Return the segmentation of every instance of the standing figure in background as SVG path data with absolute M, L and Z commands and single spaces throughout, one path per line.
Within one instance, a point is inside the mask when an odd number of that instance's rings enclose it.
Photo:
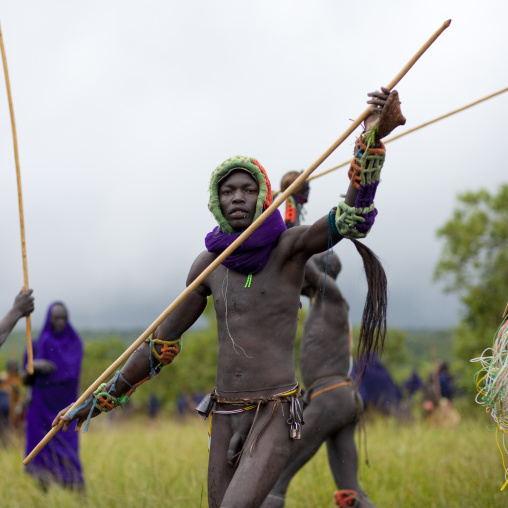
M 34 344 L 34 375 L 24 374 L 24 382 L 31 387 L 31 400 L 27 411 L 26 428 L 26 453 L 28 454 L 50 430 L 54 416 L 62 405 L 74 402 L 78 396 L 79 380 L 83 351 L 82 342 L 68 320 L 68 313 L 63 303 L 57 302 L 50 305 L 44 326 L 38 340 Z M 27 467 L 26 471 L 40 482 L 41 486 L 45 489 L 53 482 L 72 489 L 82 489 L 84 484 L 78 448 L 78 434 L 74 432 L 58 433 Z
M 24 291 L 23 288 L 15 298 L 13 306 L 8 312 L 0 321 L 0 348 L 16 324 L 21 317 L 25 317 L 34 311 L 34 297 L 32 296 L 33 290 Z
M 430 424 L 452 428 L 456 427 L 460 421 L 460 414 L 453 408 L 454 386 L 454 381 L 449 371 L 448 363 L 442 361 L 436 361 L 433 369 L 429 376 L 428 381 L 424 384 L 423 393 L 423 412 L 425 420 Z
M 349 306 L 339 289 L 335 280 L 341 269 L 340 259 L 332 252 L 326 252 L 312 256 L 306 266 L 302 294 L 311 299 L 311 306 L 304 325 L 300 350 L 300 367 L 305 386 L 302 437 L 295 444 L 295 449 L 275 486 L 261 508 L 280 508 L 284 506 L 286 492 L 292 478 L 315 454 L 322 444 L 326 442 L 329 463 L 335 482 L 340 490 L 333 496 L 338 507 L 347 507 L 370 508 L 374 507 L 357 481 L 357 453 L 354 438 L 355 429 L 362 412 L 362 404 L 357 394 L 351 377 L 352 361 L 352 336 L 348 314 Z
M 303 217 L 303 205 L 307 203 L 310 190 L 310 184 L 306 181 L 299 186 L 292 195 L 288 197 L 285 203 L 285 224 L 288 229 L 295 226 L 299 226 L 300 222 Z M 284 192 L 301 174 L 301 172 L 295 171 L 288 171 L 283 177 L 281 181 L 281 192 Z

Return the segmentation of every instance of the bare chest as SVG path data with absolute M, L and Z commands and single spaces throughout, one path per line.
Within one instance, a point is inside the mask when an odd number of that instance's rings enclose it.
M 230 314 L 239 314 L 245 317 L 250 316 L 254 317 L 284 309 L 289 301 L 299 301 L 299 295 L 281 271 L 265 269 L 256 274 L 246 275 L 220 266 L 210 281 L 210 287 L 214 301 L 215 308 L 218 317 L 225 316 L 226 312 Z

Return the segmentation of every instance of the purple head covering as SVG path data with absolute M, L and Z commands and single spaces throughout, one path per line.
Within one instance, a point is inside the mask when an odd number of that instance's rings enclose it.
M 70 380 L 78 380 L 83 352 L 81 340 L 69 322 L 69 315 L 66 307 L 60 302 L 55 302 L 50 305 L 48 309 L 44 326 L 39 336 L 37 347 L 37 353 L 34 357 L 48 360 L 53 362 L 58 367 L 52 373 L 44 377 L 44 383 L 48 385 L 63 382 Z M 51 314 L 52 310 L 55 305 L 59 305 L 63 306 L 67 313 L 67 322 L 63 330 L 59 332 L 53 331 L 51 323 Z
M 32 389 L 32 396 L 26 419 L 26 454 L 30 453 L 51 428 L 51 423 L 59 411 L 75 401 L 78 395 L 78 386 L 83 350 L 81 340 L 70 324 L 67 316 L 67 324 L 61 332 L 55 332 L 51 325 L 51 312 L 57 301 L 48 308 L 45 324 L 38 340 L 34 345 L 34 360 L 41 359 L 48 360 L 54 363 L 57 369 L 47 375 L 35 373 Z M 84 484 L 78 450 L 78 434 L 71 429 L 67 433 L 58 432 L 26 468 L 27 473 L 46 483 L 53 481 L 75 488 Z
M 265 220 L 261 226 L 257 229 L 231 254 L 221 263 L 228 268 L 238 271 L 245 274 L 254 274 L 262 270 L 268 261 L 272 250 L 281 233 L 287 229 L 278 209 Z M 218 226 L 212 232 L 208 233 L 205 239 L 205 246 L 209 252 L 221 253 L 237 239 L 240 233 L 225 234 Z

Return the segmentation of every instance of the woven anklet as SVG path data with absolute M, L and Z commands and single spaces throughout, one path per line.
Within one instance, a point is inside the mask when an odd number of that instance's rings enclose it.
M 94 393 L 95 397 L 95 408 L 103 412 L 108 412 L 116 408 L 125 404 L 129 400 L 129 396 L 127 394 L 123 394 L 119 397 L 115 397 L 108 392 L 104 390 L 106 383 L 102 383 L 99 387 Z

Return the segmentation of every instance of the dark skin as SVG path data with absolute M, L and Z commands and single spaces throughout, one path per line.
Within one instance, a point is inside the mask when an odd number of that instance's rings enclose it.
M 0 322 L 0 347 L 6 340 L 8 336 L 18 321 L 23 317 L 30 315 L 34 309 L 34 298 L 32 289 L 25 291 L 22 289 L 16 297 L 12 307 Z
M 25 371 L 22 375 L 22 382 L 27 385 L 32 385 L 34 380 L 34 375 L 47 375 L 53 372 L 56 367 L 54 363 L 45 359 L 33 359 L 34 374 L 32 376 Z M 62 331 L 66 327 L 68 317 L 67 312 L 64 306 L 57 303 L 52 307 L 50 315 L 50 321 L 52 329 L 53 330 L 58 333 Z
M 309 297 L 312 301 L 304 326 L 300 351 L 300 366 L 305 386 L 312 389 L 313 396 L 304 410 L 304 418 L 305 424 L 302 430 L 302 439 L 294 443 L 293 452 L 275 486 L 263 504 L 261 508 L 280 508 L 284 506 L 287 489 L 292 478 L 315 454 L 324 442 L 326 443 L 329 463 L 335 482 L 340 489 L 355 490 L 358 494 L 358 508 L 374 507 L 358 483 L 357 476 L 357 457 L 354 435 L 357 419 L 357 403 L 352 385 L 343 385 L 321 393 L 317 392 L 344 382 L 348 378 L 350 367 L 350 336 L 348 311 L 349 307 L 335 280 L 340 270 L 340 262 L 337 256 L 332 253 L 328 253 L 328 266 L 325 280 L 326 253 L 313 256 L 306 265 L 305 279 L 302 289 L 302 294 Z M 326 289 L 323 297 L 323 285 Z
M 216 384 L 219 395 L 233 398 L 268 396 L 291 390 L 296 384 L 293 354 L 299 307 L 300 290 L 303 282 L 306 262 L 314 254 L 326 250 L 328 245 L 328 215 L 309 226 L 295 227 L 282 233 L 274 246 L 267 265 L 259 272 L 254 274 L 251 287 L 245 288 L 246 276 L 220 265 L 166 319 L 155 332 L 155 338 L 167 341 L 176 340 L 193 325 L 205 309 L 207 297 L 213 296 L 217 318 L 219 346 Z M 255 507 L 260 505 L 270 491 L 289 457 L 293 445 L 287 423 L 287 402 L 283 411 L 279 410 L 266 430 L 258 439 L 252 452 L 245 452 L 237 465 L 233 465 L 233 456 L 240 451 L 254 420 L 255 410 L 233 415 L 214 415 L 208 473 L 208 495 L 210 508 L 223 507 Z M 239 170 L 233 172 L 222 181 L 219 188 L 219 198 L 222 214 L 234 229 L 239 232 L 247 228 L 252 222 L 259 190 L 257 184 L 248 173 Z M 144 379 L 149 372 L 149 345 L 144 343 L 131 356 L 122 370 L 122 375 L 132 384 Z M 187 285 L 194 281 L 218 255 L 205 251 L 199 255 L 192 265 L 187 280 Z M 268 419 L 274 403 L 270 402 L 262 406 L 251 434 L 255 435 Z M 130 388 L 119 379 L 112 395 L 119 396 Z M 74 416 L 78 420 L 76 432 L 87 417 L 90 410 L 85 408 Z M 58 413 L 53 426 L 63 419 L 65 431 L 71 421 L 65 416 L 67 408 Z M 377 120 L 381 105 L 370 101 L 376 109 L 366 122 L 369 126 Z M 219 404 L 216 409 L 230 409 Z

